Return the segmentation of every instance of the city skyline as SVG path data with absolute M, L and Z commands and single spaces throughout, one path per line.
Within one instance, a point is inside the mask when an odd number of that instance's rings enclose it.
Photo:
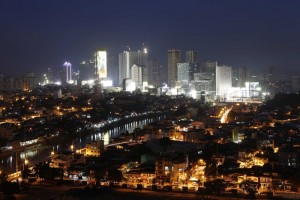
M 298 37 L 300 29 L 297 25 L 300 21 L 300 15 L 297 11 L 300 2 L 292 1 L 269 0 L 263 1 L 258 0 L 241 2 L 236 0 L 210 2 L 206 1 L 160 1 L 142 2 L 133 0 L 129 3 L 115 0 L 106 2 L 77 0 L 71 1 L 47 1 L 39 2 L 34 0 L 25 1 L 4 2 L 0 9 L 0 43 L 0 73 L 11 75 L 17 75 L 30 71 L 43 72 L 49 67 L 60 68 L 67 59 L 73 64 L 74 69 L 78 69 L 81 61 L 91 58 L 97 48 L 103 48 L 107 50 L 109 55 L 116 56 L 130 46 L 133 51 L 143 48 L 143 44 L 149 48 L 149 56 L 160 59 L 162 67 L 167 71 L 167 53 L 169 49 L 177 49 L 183 52 L 190 50 L 195 50 L 199 52 L 198 58 L 200 62 L 209 60 L 235 67 L 246 67 L 252 71 L 267 71 L 268 66 L 273 66 L 279 71 L 283 70 L 288 73 L 299 73 L 300 60 L 298 56 L 300 48 L 300 42 Z

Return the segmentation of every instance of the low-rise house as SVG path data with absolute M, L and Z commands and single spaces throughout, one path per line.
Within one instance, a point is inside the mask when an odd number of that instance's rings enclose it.
M 69 169 L 73 164 L 85 163 L 85 160 L 83 154 L 78 154 L 71 152 L 64 152 L 60 153 L 55 153 L 51 155 L 51 160 L 50 167 L 55 168 L 60 168 L 65 170 L 65 171 Z
M 267 192 L 272 190 L 272 181 L 273 183 L 272 175 L 269 173 L 264 173 L 263 175 L 259 177 L 260 188 L 259 189 L 260 192 Z

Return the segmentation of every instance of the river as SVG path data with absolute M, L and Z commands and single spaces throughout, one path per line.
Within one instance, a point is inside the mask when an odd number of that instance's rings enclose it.
M 157 116 L 159 117 L 147 118 L 142 120 L 138 120 L 119 126 L 114 127 L 106 131 L 100 132 L 102 131 L 96 131 L 92 134 L 87 136 L 81 137 L 79 136 L 74 139 L 70 139 L 64 146 L 60 145 L 51 145 L 53 146 L 42 145 L 39 147 L 31 150 L 27 150 L 22 152 L 11 155 L 5 156 L 0 158 L 0 169 L 4 171 L 4 173 L 8 174 L 16 172 L 16 162 L 18 166 L 18 170 L 20 170 L 24 167 L 25 157 L 29 161 L 29 165 L 31 166 L 40 162 L 48 161 L 50 159 L 50 155 L 52 150 L 58 151 L 61 150 L 65 150 L 67 146 L 74 145 L 74 149 L 77 149 L 85 147 L 85 144 L 92 141 L 103 140 L 105 145 L 109 144 L 112 139 L 119 137 L 121 133 L 128 131 L 130 134 L 136 128 L 143 128 L 143 126 L 148 124 L 154 121 L 158 121 L 164 118 L 163 116 Z

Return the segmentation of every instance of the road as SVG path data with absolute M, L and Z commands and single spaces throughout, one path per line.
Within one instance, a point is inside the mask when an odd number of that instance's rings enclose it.
M 232 109 L 233 108 L 229 108 L 225 110 L 220 120 L 221 123 L 227 123 L 227 118 L 229 113 Z

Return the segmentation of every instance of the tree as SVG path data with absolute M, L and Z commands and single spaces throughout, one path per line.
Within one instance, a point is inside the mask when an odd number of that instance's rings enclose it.
M 206 190 L 208 194 L 214 193 L 219 195 L 221 192 L 221 191 L 225 190 L 226 186 L 226 182 L 222 179 L 214 179 L 216 180 L 206 182 L 204 183 L 205 189 Z
M 20 189 L 19 184 L 15 182 L 13 182 L 7 181 L 7 176 L 3 173 L 1 171 L 0 176 L 0 194 L 1 192 L 5 195 L 5 199 L 14 199 L 16 198 L 12 195 L 18 193 L 19 193 Z
M 121 182 L 123 178 L 123 175 L 121 171 L 116 169 L 112 169 L 108 171 L 108 178 L 110 181 L 117 182 Z
M 40 164 L 37 166 L 37 170 L 40 178 L 48 180 L 52 180 L 57 177 L 61 177 L 61 169 L 52 168 L 48 165 L 50 164 Z
M 1 171 L 0 174 L 0 185 L 3 183 L 7 181 L 7 177 L 6 174 Z

